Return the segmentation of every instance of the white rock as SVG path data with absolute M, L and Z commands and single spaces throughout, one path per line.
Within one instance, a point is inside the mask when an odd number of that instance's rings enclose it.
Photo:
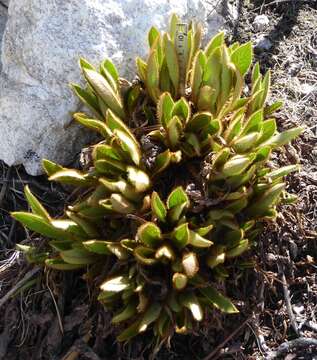
M 267 38 L 266 39 L 265 35 L 260 35 L 255 41 L 255 48 L 261 51 L 268 51 L 272 46 L 272 45 L 271 41 Z
M 1 5 L 1 2 L 0 4 L 0 58 L 1 60 L 1 51 L 2 45 L 1 47 L 3 34 L 5 27 L 5 25 L 7 21 L 7 8 Z M 0 61 L 0 72 L 2 66 Z
M 165 29 L 171 12 L 175 12 L 188 19 L 207 20 L 207 29 L 210 36 L 225 24 L 223 17 L 213 10 L 218 1 L 186 0 L 66 0 L 11 0 L 9 8 L 9 17 L 3 41 L 3 52 L 2 56 L 3 70 L 0 80 L 0 158 L 10 165 L 22 163 L 31 175 L 41 174 L 40 158 L 47 158 L 65 164 L 70 161 L 88 139 L 88 132 L 71 122 L 70 112 L 78 110 L 79 103 L 70 90 L 68 84 L 72 82 L 78 82 L 81 77 L 78 65 L 78 59 L 81 55 L 96 64 L 105 57 L 111 58 L 119 68 L 122 76 L 133 77 L 135 55 L 145 55 L 147 47 L 146 42 L 147 32 L 152 25 Z
M 253 22 L 253 26 L 254 30 L 260 32 L 265 30 L 269 24 L 269 18 L 265 15 L 257 15 L 254 20 Z

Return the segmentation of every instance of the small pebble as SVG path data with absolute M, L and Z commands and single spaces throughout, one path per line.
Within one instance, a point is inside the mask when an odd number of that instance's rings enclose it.
M 272 46 L 272 44 L 270 40 L 263 35 L 260 35 L 255 41 L 255 47 L 257 50 L 264 51 L 268 51 Z
M 264 31 L 267 27 L 269 24 L 269 18 L 265 15 L 257 15 L 254 20 L 253 23 L 253 27 L 255 31 L 260 32 Z

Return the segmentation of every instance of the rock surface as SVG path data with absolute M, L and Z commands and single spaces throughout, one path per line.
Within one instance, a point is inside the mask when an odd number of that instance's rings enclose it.
M 9 165 L 23 164 L 29 174 L 36 175 L 42 172 L 40 159 L 47 158 L 66 165 L 89 139 L 89 134 L 71 121 L 71 112 L 78 110 L 79 103 L 68 87 L 69 82 L 78 82 L 81 77 L 78 65 L 78 59 L 81 55 L 96 64 L 105 57 L 111 58 L 118 67 L 122 76 L 133 77 L 135 56 L 146 54 L 146 37 L 149 27 L 153 25 L 165 30 L 170 14 L 174 12 L 186 18 L 198 20 L 205 23 L 209 36 L 218 31 L 225 23 L 216 5 L 219 1 L 185 0 L 80 0 L 10 0 L 9 16 L 3 41 L 2 62 L 3 66 L 0 82 L 0 158 Z
M 0 4 L 0 59 L 1 57 L 2 40 L 3 34 L 7 20 L 7 7 L 2 5 L 1 1 Z M 0 62 L 0 73 L 1 71 L 1 66 L 2 68 L 1 61 Z
M 265 30 L 268 27 L 269 23 L 269 19 L 266 15 L 262 14 L 263 15 L 257 15 L 254 20 L 252 26 L 253 24 L 253 27 L 256 31 L 261 32 Z

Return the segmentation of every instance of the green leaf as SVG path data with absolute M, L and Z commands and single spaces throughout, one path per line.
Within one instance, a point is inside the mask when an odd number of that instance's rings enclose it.
M 105 104 L 121 118 L 125 118 L 125 114 L 123 108 L 122 102 L 120 98 L 113 90 L 110 85 L 107 81 L 102 75 L 95 71 L 86 68 L 82 70 L 87 81 L 92 87 L 98 96 L 103 100 Z
M 146 76 L 146 88 L 153 101 L 156 103 L 158 100 L 160 95 L 159 86 L 159 66 L 157 54 L 157 51 L 153 49 L 150 53 L 148 60 Z
M 138 229 L 136 237 L 138 241 L 140 241 L 144 244 L 150 247 L 156 247 L 162 240 L 162 236 L 160 228 L 158 226 L 151 222 L 147 222 L 143 224 L 138 228 Z
M 70 270 L 74 270 L 79 269 L 84 267 L 85 265 L 74 264 L 70 264 L 63 261 L 62 259 L 58 258 L 52 258 L 50 259 L 46 259 L 45 261 L 45 265 L 48 267 L 53 269 L 65 271 Z
M 100 289 L 103 291 L 113 292 L 117 293 L 118 292 L 122 292 L 122 291 L 127 289 L 132 285 L 130 282 L 129 278 L 125 276 L 118 276 L 104 282 L 100 285 Z
M 267 120 L 262 123 L 262 129 L 260 138 L 257 141 L 257 145 L 261 144 L 268 140 L 275 134 L 276 130 L 276 122 L 274 118 L 272 118 Z
M 279 101 L 275 102 L 273 104 L 269 105 L 264 108 L 264 115 L 266 116 L 270 115 L 281 108 L 283 106 L 283 102 L 282 101 Z
M 233 157 L 225 163 L 222 169 L 222 174 L 227 177 L 241 174 L 253 161 L 255 157 L 256 156 L 251 155 L 247 156 L 242 156 L 238 155 Z
M 42 160 L 42 165 L 47 175 L 50 176 L 61 170 L 63 170 L 63 167 L 49 160 L 45 159 Z
M 164 245 L 157 249 L 157 250 L 155 254 L 155 258 L 162 261 L 162 262 L 166 263 L 166 260 L 172 262 L 175 260 L 175 254 L 173 250 L 170 246 L 166 245 Z
M 186 131 L 192 132 L 196 132 L 200 131 L 212 121 L 212 114 L 209 112 L 197 112 L 191 117 L 186 125 Z
M 98 100 L 96 96 L 91 92 L 80 87 L 79 85 L 75 84 L 71 84 L 70 86 L 75 94 L 80 100 L 83 104 L 87 106 L 98 118 L 102 118 L 102 114 L 99 108 Z
M 26 185 L 24 189 L 24 192 L 28 202 L 34 214 L 41 216 L 44 220 L 50 221 L 52 219 L 51 218 L 47 211 L 32 193 L 30 190 L 28 185 Z
M 156 218 L 157 217 L 160 221 L 164 222 L 166 221 L 167 211 L 165 206 L 163 202 L 159 196 L 157 192 L 154 191 L 152 194 L 151 199 L 151 206 L 152 212 Z
M 89 240 L 82 243 L 83 245 L 88 251 L 102 255 L 107 255 L 111 254 L 111 253 L 108 248 L 108 246 L 111 242 L 103 240 Z
M 191 93 L 191 97 L 194 103 L 196 103 L 203 78 L 203 74 L 206 61 L 206 57 L 203 52 L 203 51 L 199 50 L 194 58 L 193 63 L 190 79 L 190 83 L 192 91 Z
M 87 265 L 92 264 L 96 262 L 98 258 L 93 254 L 88 252 L 87 250 L 78 248 L 62 251 L 61 250 L 60 255 L 64 262 L 75 265 Z
M 66 215 L 78 225 L 88 236 L 94 238 L 94 237 L 98 237 L 100 235 L 98 231 L 97 230 L 96 225 L 89 222 L 89 220 L 84 219 L 74 213 L 73 213 L 70 211 L 66 211 Z
M 189 120 L 191 113 L 189 104 L 186 100 L 186 99 L 182 97 L 182 98 L 177 101 L 174 105 L 172 113 L 172 116 L 177 116 L 181 119 L 183 123 L 185 123 Z
M 236 153 L 244 153 L 253 148 L 255 145 L 260 135 L 260 133 L 256 132 L 252 132 L 248 134 L 238 138 L 232 143 L 232 146 Z
M 158 119 L 159 121 L 166 130 L 168 125 L 172 117 L 172 111 L 174 106 L 174 102 L 171 96 L 168 92 L 164 92 L 160 97 L 157 106 Z
M 65 240 L 66 235 L 65 231 L 55 228 L 52 224 L 38 215 L 26 212 L 14 212 L 10 215 L 20 222 L 29 229 L 44 236 L 55 239 L 61 240 Z
M 156 40 L 160 38 L 160 33 L 158 29 L 156 27 L 152 26 L 148 34 L 148 39 L 149 47 L 151 48 Z
M 139 326 L 140 320 L 138 320 L 135 322 L 123 331 L 117 338 L 118 341 L 121 342 L 129 340 L 134 337 L 139 333 Z
M 174 87 L 176 93 L 178 92 L 179 86 L 179 82 L 180 76 L 179 71 L 179 67 L 177 54 L 173 43 L 167 34 L 164 34 L 163 39 L 165 55 L 170 77 Z
M 224 296 L 215 289 L 212 287 L 208 287 L 204 288 L 199 288 L 199 290 L 210 303 L 217 308 L 223 312 L 228 313 L 238 313 L 239 311 L 234 305 L 228 298 Z
M 102 121 L 88 118 L 85 114 L 80 113 L 76 113 L 73 117 L 77 122 L 86 127 L 93 130 L 98 132 L 106 139 L 107 139 L 112 136 L 112 133 L 108 126 Z
M 275 147 L 279 147 L 284 145 L 288 143 L 294 139 L 298 136 L 304 131 L 304 127 L 296 127 L 291 129 L 290 129 L 283 132 L 275 135 L 268 140 L 263 144 L 268 145 Z
M 201 306 L 197 298 L 192 291 L 187 293 L 181 293 L 180 296 L 180 300 L 181 304 L 190 310 L 194 319 L 197 321 L 201 321 L 203 318 L 203 311 Z
M 65 169 L 57 172 L 50 176 L 49 179 L 51 181 L 55 181 L 70 185 L 79 186 L 89 187 L 90 186 L 94 183 L 92 180 L 87 178 L 84 173 L 81 173 L 80 171 L 72 169 Z
M 147 174 L 143 171 L 132 166 L 128 166 L 127 169 L 127 177 L 129 181 L 134 187 L 137 192 L 144 192 L 149 189 L 150 185 L 151 185 L 150 180 Z
M 244 239 L 240 241 L 238 245 L 232 248 L 227 249 L 226 253 L 226 257 L 229 258 L 236 257 L 240 255 L 244 252 L 249 249 L 249 241 L 246 239 Z
M 138 74 L 140 78 L 143 82 L 146 82 L 147 67 L 147 63 L 144 61 L 139 57 L 137 57 L 136 60 L 136 65 L 138 73 Z
M 145 312 L 139 324 L 139 332 L 143 332 L 147 329 L 150 324 L 157 320 L 161 312 L 162 308 L 162 307 L 159 303 L 155 302 L 151 304 Z
M 251 42 L 248 42 L 238 47 L 231 55 L 231 60 L 238 69 L 240 72 L 243 77 L 248 71 L 252 62 L 253 53 L 252 52 L 252 47 Z
M 134 255 L 137 261 L 144 265 L 150 266 L 155 264 L 157 261 L 155 258 L 155 250 L 147 247 L 139 246 L 138 247 L 134 249 Z
M 248 134 L 252 132 L 259 132 L 261 129 L 263 122 L 263 109 L 260 109 L 252 114 L 248 119 L 245 124 L 243 128 L 242 135 L 244 135 Z
M 189 243 L 190 237 L 190 232 L 188 227 L 188 223 L 184 223 L 176 227 L 173 231 L 171 237 L 172 235 L 172 240 L 175 245 L 179 248 L 183 248 L 184 247 Z
M 210 40 L 205 49 L 205 53 L 208 58 L 213 51 L 213 50 L 220 46 L 224 44 L 224 32 L 222 31 L 217 34 Z
M 292 172 L 297 171 L 301 168 L 300 167 L 297 163 L 297 165 L 290 165 L 282 167 L 278 169 L 272 171 L 266 174 L 265 177 L 271 179 L 269 180 L 274 180 L 278 178 L 283 177 L 291 173 Z
M 167 205 L 168 209 L 171 209 L 176 206 L 184 204 L 187 206 L 189 205 L 189 200 L 187 195 L 183 188 L 180 186 L 179 186 L 172 191 L 168 197 L 167 201 Z
M 215 96 L 215 90 L 213 87 L 206 85 L 205 85 L 201 87 L 198 95 L 197 106 L 198 110 L 201 111 L 214 111 L 214 110 L 212 106 L 213 104 L 213 100 L 212 100 Z
M 205 248 L 210 247 L 213 243 L 213 242 L 209 240 L 202 237 L 202 236 L 195 232 L 190 230 L 189 233 L 189 244 L 195 247 L 201 248 Z
M 186 286 L 188 282 L 188 279 L 186 275 L 181 273 L 174 273 L 172 280 L 173 286 L 176 290 L 183 290 Z
M 173 116 L 167 127 L 167 134 L 170 145 L 172 149 L 176 147 L 178 144 L 180 140 L 182 128 L 182 124 L 178 116 Z
M 139 146 L 138 142 L 129 128 L 122 120 L 111 111 L 111 109 L 108 109 L 106 115 L 106 124 L 109 128 L 112 131 L 119 130 L 123 132 L 134 142 L 136 146 Z
M 139 166 L 141 158 L 141 152 L 140 148 L 132 138 L 124 132 L 120 130 L 116 129 L 114 132 L 115 136 L 119 139 L 119 143 L 123 151 L 125 151 L 129 156 L 135 165 Z
M 127 168 L 124 162 L 115 160 L 110 158 L 104 158 L 106 159 L 96 160 L 94 164 L 95 168 L 98 172 L 99 173 L 103 173 L 113 175 L 118 175 L 123 174 L 125 173 Z
M 105 59 L 102 64 L 103 64 L 103 66 L 111 75 L 114 81 L 117 82 L 119 79 L 119 75 L 117 70 L 115 66 L 111 61 L 110 59 Z
M 134 210 L 135 212 L 135 208 L 132 203 L 125 199 L 122 195 L 118 194 L 112 194 L 110 198 L 113 210 L 120 213 L 124 214 L 128 214 L 133 212 Z
M 131 301 L 130 301 L 125 308 L 114 316 L 111 321 L 112 324 L 117 324 L 117 323 L 125 321 L 129 319 L 136 314 L 136 306 L 135 302 Z

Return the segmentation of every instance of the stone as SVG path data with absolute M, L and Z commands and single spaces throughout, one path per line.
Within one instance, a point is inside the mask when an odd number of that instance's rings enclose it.
M 268 27 L 269 23 L 269 19 L 266 15 L 262 14 L 263 15 L 257 15 L 254 20 L 252 25 L 253 25 L 254 30 L 258 32 L 262 32 L 263 31 Z
M 5 28 L 5 27 L 7 20 L 7 7 L 2 5 L 1 1 L 0 4 L 0 60 L 1 58 L 2 39 Z M 1 61 L 0 62 L 0 73 L 1 71 L 1 66 L 2 68 Z
M 79 109 L 79 102 L 72 93 L 68 85 L 71 82 L 79 82 L 81 77 L 77 59 L 82 56 L 96 65 L 106 57 L 111 58 L 118 67 L 122 76 L 132 79 L 135 73 L 134 60 L 136 55 L 145 56 L 147 49 L 146 39 L 149 28 L 154 25 L 161 29 L 165 29 L 172 11 L 187 19 L 194 19 L 204 23 L 209 37 L 217 32 L 225 23 L 217 0 L 208 1 L 196 0 L 189 1 L 185 0 L 80 0 L 10 0 L 9 17 L 4 35 L 2 59 L 3 67 L 0 79 L 0 158 L 9 165 L 24 164 L 27 172 L 33 175 L 42 174 L 41 159 L 46 158 L 65 164 L 69 163 L 75 155 L 90 138 L 90 133 L 72 122 L 71 113 Z
M 264 35 L 261 34 L 255 41 L 255 49 L 257 49 L 259 51 L 267 51 L 271 49 L 272 45 L 271 41 Z

